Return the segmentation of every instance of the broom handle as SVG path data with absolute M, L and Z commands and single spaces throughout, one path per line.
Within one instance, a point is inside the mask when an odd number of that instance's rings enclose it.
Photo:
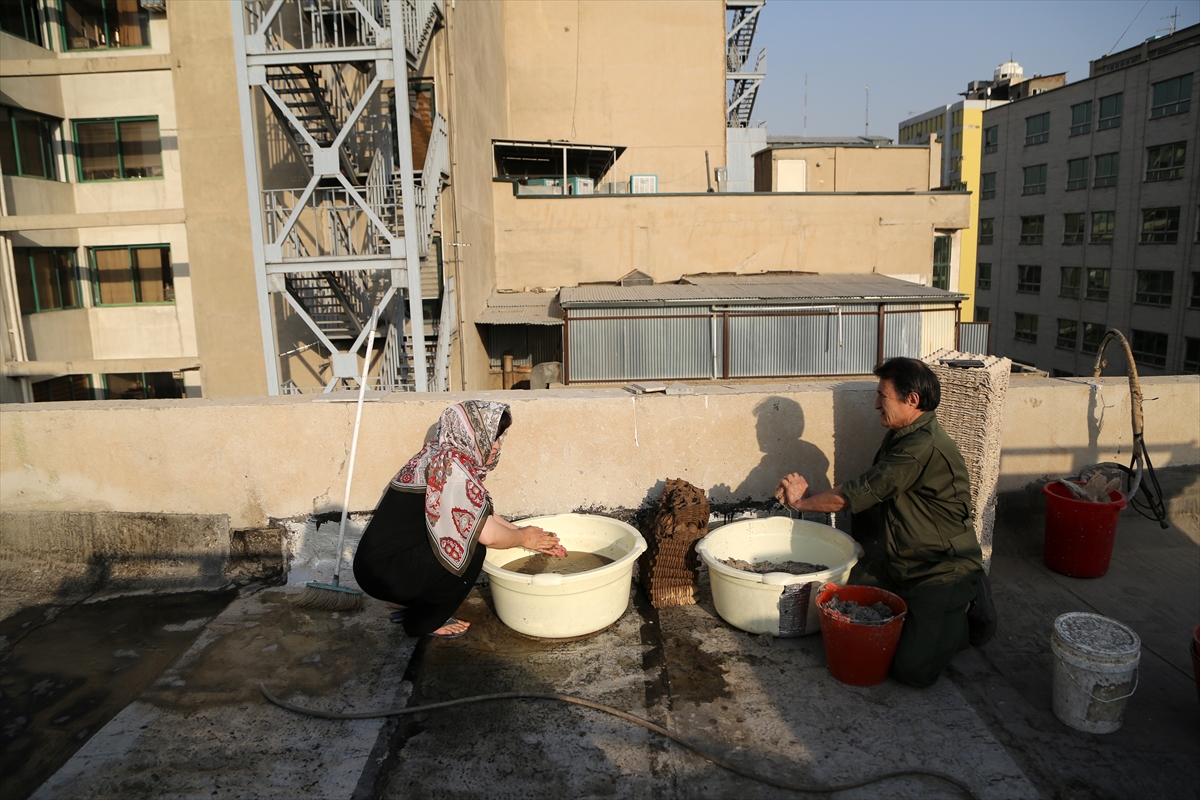
M 335 569 L 333 581 L 334 586 L 340 586 L 340 575 L 343 559 L 343 550 L 355 461 L 367 380 L 373 343 L 376 333 L 376 318 L 373 313 L 370 321 L 371 327 L 368 335 L 365 359 L 360 383 L 354 427 L 353 431 L 344 502 L 341 516 Z

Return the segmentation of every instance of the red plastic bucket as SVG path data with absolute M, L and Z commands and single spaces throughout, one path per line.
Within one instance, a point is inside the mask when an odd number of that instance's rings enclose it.
M 1109 569 L 1119 514 L 1127 505 L 1124 495 L 1118 491 L 1110 493 L 1110 502 L 1100 503 L 1076 499 L 1068 488 L 1057 482 L 1044 484 L 1043 491 L 1047 499 L 1044 546 L 1044 562 L 1051 570 L 1069 576 L 1083 578 L 1102 577 Z
M 905 602 L 895 594 L 875 587 L 859 586 L 840 586 L 829 584 L 820 593 L 817 600 L 821 627 L 829 670 L 834 678 L 844 683 L 857 686 L 872 686 L 882 683 L 887 677 L 900 636 L 907 610 Z M 832 600 L 854 600 L 863 606 L 883 602 L 891 608 L 896 617 L 882 625 L 866 625 L 850 621 L 848 617 L 825 609 L 826 603 Z

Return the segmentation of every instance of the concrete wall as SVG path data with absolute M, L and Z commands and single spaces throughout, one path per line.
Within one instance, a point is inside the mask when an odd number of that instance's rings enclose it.
M 757 191 L 780 191 L 779 161 L 803 160 L 806 164 L 807 192 L 902 192 L 927 191 L 939 185 L 941 144 L 935 140 L 931 145 L 923 147 L 787 147 L 760 151 L 755 157 L 756 187 Z
M 519 516 L 595 507 L 637 507 L 656 498 L 665 479 L 679 476 L 706 490 L 714 503 L 766 499 L 784 471 L 799 470 L 821 487 L 846 480 L 867 467 L 883 433 L 872 408 L 874 383 L 861 382 L 780 384 L 713 389 L 703 394 L 635 397 L 619 389 L 473 394 L 512 403 L 514 420 L 500 466 L 487 482 L 500 514 Z M 6 511 L 49 510 L 229 514 L 231 530 L 264 527 L 271 518 L 288 518 L 341 509 L 355 404 L 319 402 L 305 396 L 255 400 L 120 401 L 8 405 L 0 412 L 0 505 Z M 1005 408 L 1000 491 L 1018 490 L 1041 476 L 1063 476 L 1100 461 L 1128 462 L 1131 433 L 1126 380 L 1098 379 L 1096 389 L 1081 380 L 1025 378 L 1013 380 Z M 365 406 L 350 508 L 371 510 L 389 479 L 420 446 L 446 404 L 469 396 L 393 395 Z M 1200 377 L 1144 378 L 1146 442 L 1157 467 L 1200 463 L 1200 442 L 1194 411 L 1200 404 Z
M 612 281 L 637 268 L 661 282 L 677 280 L 682 274 L 713 271 L 756 272 L 778 270 L 821 272 L 871 272 L 931 276 L 934 229 L 959 229 L 968 225 L 969 197 L 963 193 L 877 194 L 784 194 L 620 195 L 567 197 L 513 196 L 510 184 L 496 183 L 494 190 L 497 238 L 496 281 L 500 289 L 570 286 L 589 281 Z
M 708 150 L 712 167 L 725 165 L 725 4 L 719 0 L 679 0 L 647 3 L 634 0 L 566 0 L 559 2 L 505 2 L 505 45 L 508 63 L 508 105 L 512 138 L 622 145 L 628 148 L 605 180 L 627 180 L 631 174 L 657 174 L 660 192 L 695 192 L 706 191 L 705 154 Z

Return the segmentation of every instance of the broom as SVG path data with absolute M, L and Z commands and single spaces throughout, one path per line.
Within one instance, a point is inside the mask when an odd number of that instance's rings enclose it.
M 340 611 L 357 611 L 363 607 L 363 591 L 340 585 L 340 574 L 356 452 L 371 354 L 376 331 L 378 308 L 371 318 L 365 358 L 360 382 L 347 477 L 345 495 L 341 517 L 334 573 L 332 583 L 309 582 L 292 603 L 297 606 L 321 610 Z

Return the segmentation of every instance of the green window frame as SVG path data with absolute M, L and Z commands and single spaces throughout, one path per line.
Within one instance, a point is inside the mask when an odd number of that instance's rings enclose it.
M 1085 298 L 1091 300 L 1108 300 L 1110 291 L 1111 273 L 1110 268 L 1087 268 Z
M 1079 299 L 1081 290 L 1081 278 L 1082 268 L 1078 267 L 1060 267 L 1060 288 L 1059 297 Z
M 1186 152 L 1186 141 L 1156 146 L 1147 148 L 1147 169 L 1145 180 L 1150 181 L 1170 180 L 1182 178 Z
M 1044 194 L 1046 190 L 1047 176 L 1048 172 L 1046 164 L 1041 164 L 1024 168 L 1024 181 L 1022 195 L 1040 194 Z
M 932 287 L 944 290 L 950 290 L 950 278 L 952 247 L 952 237 L 948 235 L 936 235 L 934 243 L 933 274 Z
M 92 279 L 94 304 L 98 306 L 155 305 L 169 305 L 175 302 L 173 275 L 169 246 L 165 244 L 113 246 L 89 248 L 89 260 Z
M 109 400 L 130 399 L 178 399 L 185 396 L 181 373 L 163 372 L 140 373 L 115 373 L 103 375 L 103 385 L 104 397 Z
M 1093 103 L 1090 100 L 1083 103 L 1071 106 L 1071 119 L 1070 136 L 1074 136 L 1089 133 L 1091 129 Z
M 1086 189 L 1088 182 L 1088 173 L 1089 159 L 1085 156 L 1084 158 L 1072 159 L 1067 162 L 1068 170 L 1068 176 L 1066 187 L 1067 191 Z
M 1142 228 L 1140 240 L 1140 244 L 1172 244 L 1178 241 L 1180 221 L 1180 207 L 1175 207 L 1142 209 Z
M 1017 291 L 1020 293 L 1040 293 L 1042 268 L 1038 265 L 1022 265 L 1018 264 L 1018 278 Z
M 1189 111 L 1192 87 L 1192 75 L 1190 73 L 1152 84 L 1152 92 L 1151 119 L 1183 113 Z
M 1057 321 L 1057 328 L 1056 347 L 1062 349 L 1075 350 L 1078 339 L 1078 324 L 1077 320 L 1059 318 Z
M 1185 353 L 1182 368 L 1182 374 L 1196 374 L 1200 373 L 1200 338 L 1190 337 L 1185 337 Z
M 983 245 L 989 245 L 993 244 L 994 234 L 994 218 L 981 218 L 979 221 L 979 237 L 978 244 Z
M 994 199 L 996 195 L 997 180 L 995 172 L 981 174 L 981 200 L 987 200 Z
M 1085 241 L 1086 225 L 1086 214 L 1082 212 L 1077 213 L 1069 213 L 1064 215 L 1064 227 L 1063 244 L 1081 244 Z
M 86 401 L 95 399 L 91 376 L 84 374 L 64 376 L 32 383 L 31 388 L 34 402 Z
M 3 0 L 0 4 L 0 30 L 40 46 L 45 47 L 42 31 L 42 14 L 39 8 L 39 0 Z
M 1026 134 L 1025 143 L 1027 146 L 1047 142 L 1049 138 L 1050 116 L 1050 112 L 1044 112 L 1044 113 L 1032 116 L 1026 118 Z
M 1118 93 L 1100 98 L 1099 117 L 1097 123 L 1097 130 L 1103 130 L 1120 126 L 1123 106 L 1123 93 Z
M 1092 212 L 1090 244 L 1108 244 L 1113 242 L 1115 230 L 1115 211 Z
M 1165 367 L 1169 340 L 1168 334 L 1156 332 L 1132 329 L 1131 351 L 1139 366 L 1146 365 L 1160 368 Z
M 983 129 L 983 153 L 985 154 L 998 152 L 998 125 Z
M 1021 231 L 1019 241 L 1020 244 L 1042 244 L 1044 235 L 1044 215 L 1037 215 L 1035 216 L 1027 216 L 1021 217 Z
M 54 180 L 58 179 L 57 159 L 54 152 L 54 136 L 62 120 L 13 107 L 0 105 L 0 171 L 7 175 Z
M 74 249 L 50 248 L 33 248 L 13 247 L 15 273 L 20 313 L 26 315 L 82 307 L 78 273 L 75 263 L 75 253 Z
M 74 139 L 76 148 L 79 182 L 86 182 L 163 179 L 163 171 L 160 135 L 157 116 L 79 120 L 74 123 Z M 153 138 L 148 137 L 153 126 Z
M 1168 307 L 1172 304 L 1174 275 L 1173 271 L 1163 270 L 1137 270 L 1135 299 L 1134 303 Z
M 1100 155 L 1095 157 L 1096 165 L 1093 188 L 1116 186 L 1119 166 L 1119 153 L 1114 153 Z
M 150 47 L 149 12 L 136 0 L 58 0 L 61 23 L 60 27 L 63 52 L 95 50 L 143 48 Z
M 1036 344 L 1037 340 L 1038 324 L 1038 316 L 1035 314 L 1027 314 L 1019 312 L 1015 312 L 1015 323 L 1014 340 Z
M 978 262 L 976 270 L 976 288 L 979 290 L 990 290 L 992 285 L 992 264 L 989 262 Z

